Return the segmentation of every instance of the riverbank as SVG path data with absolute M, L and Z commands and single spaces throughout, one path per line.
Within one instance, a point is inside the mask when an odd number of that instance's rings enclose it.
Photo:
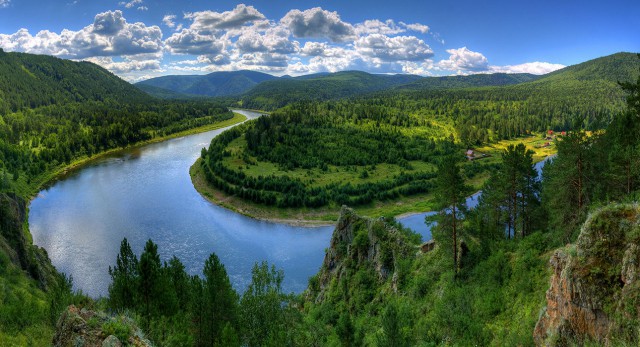
M 125 147 L 115 148 L 92 155 L 93 156 L 79 158 L 66 165 L 63 165 L 56 169 L 52 170 L 37 177 L 33 181 L 17 191 L 31 201 L 39 192 L 66 175 L 87 165 L 108 156 L 122 151 L 134 149 L 148 145 L 186 136 L 211 131 L 241 123 L 247 120 L 247 116 L 234 112 L 234 116 L 226 120 L 198 127 L 159 137 L 129 145 Z
M 308 227 L 334 225 L 338 218 L 341 206 L 333 206 L 317 208 L 282 208 L 257 204 L 225 193 L 213 187 L 206 181 L 201 163 L 203 159 L 199 158 L 190 168 L 190 176 L 195 189 L 208 201 L 232 211 L 255 219 L 295 226 L 304 226 Z M 373 204 L 354 208 L 358 214 L 372 217 L 409 215 L 433 210 L 432 204 L 433 194 L 419 194 L 414 196 L 384 202 L 377 202 Z
M 304 226 L 311 227 L 315 226 L 334 225 L 339 216 L 340 206 L 336 206 L 316 208 L 282 208 L 258 204 L 226 193 L 210 185 L 206 180 L 202 166 L 202 161 L 200 157 L 190 168 L 190 176 L 195 189 L 206 199 L 210 202 L 242 215 L 255 219 L 295 226 Z M 433 194 L 426 193 L 408 197 L 403 197 L 392 201 L 378 202 L 369 205 L 353 208 L 358 214 L 373 217 L 393 217 L 397 220 L 434 211 L 433 204 Z M 467 184 L 473 188 L 473 193 L 466 198 L 469 199 L 480 192 L 482 187 L 488 176 L 484 175 L 478 175 L 474 179 L 468 180 Z M 555 156 L 555 150 L 546 150 L 542 152 L 536 152 L 534 163 L 538 166 L 549 158 Z M 498 154 L 501 148 L 490 146 L 492 154 Z

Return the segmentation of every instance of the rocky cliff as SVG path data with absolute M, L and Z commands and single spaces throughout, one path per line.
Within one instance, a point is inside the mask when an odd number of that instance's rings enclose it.
M 604 208 L 593 214 L 585 223 L 575 245 L 569 245 L 553 254 L 549 263 L 553 271 L 550 287 L 546 294 L 547 305 L 536 326 L 534 333 L 534 340 L 538 346 L 548 346 L 593 343 L 600 345 L 637 345 L 640 341 L 640 252 L 640 207 L 636 205 L 616 205 Z
M 344 280 L 353 283 L 366 277 L 380 285 L 391 279 L 391 290 L 397 290 L 398 271 L 397 266 L 399 260 L 409 257 L 414 257 L 417 247 L 409 241 L 406 234 L 383 219 L 373 219 L 359 216 L 350 208 L 343 206 L 335 229 L 320 270 L 316 277 L 312 279 L 309 288 L 305 294 L 307 300 L 317 303 L 323 302 L 331 288 Z M 358 271 L 367 275 L 355 276 Z
M 45 250 L 31 244 L 30 236 L 24 225 L 27 219 L 26 202 L 25 200 L 12 193 L 0 193 L 0 252 L 5 253 L 12 263 L 26 272 L 33 278 L 39 282 L 41 288 L 46 289 L 54 278 L 56 271 L 52 265 Z

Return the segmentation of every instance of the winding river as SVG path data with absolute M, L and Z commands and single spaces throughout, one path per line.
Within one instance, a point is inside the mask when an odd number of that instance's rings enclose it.
M 234 288 L 241 291 L 249 284 L 253 263 L 266 261 L 285 271 L 284 290 L 299 293 L 306 288 L 308 278 L 318 271 L 329 243 L 333 227 L 297 227 L 252 219 L 220 207 L 207 201 L 194 189 L 189 176 L 189 168 L 199 156 L 201 148 L 208 146 L 212 138 L 223 132 L 224 128 L 119 152 L 102 158 L 68 175 L 40 193 L 30 204 L 29 223 L 35 245 L 45 248 L 57 269 L 73 277 L 74 287 L 93 297 L 106 296 L 109 283 L 108 267 L 114 264 L 122 238 L 127 238 L 136 254 L 140 254 L 146 241 L 151 238 L 158 246 L 162 261 L 176 255 L 183 263 L 190 274 L 201 274 L 205 259 L 214 251 L 224 263 Z M 430 232 L 424 225 L 424 213 L 402 218 L 401 222 L 422 234 L 425 239 L 430 239 Z M 261 116 L 255 112 L 235 110 L 251 119 Z

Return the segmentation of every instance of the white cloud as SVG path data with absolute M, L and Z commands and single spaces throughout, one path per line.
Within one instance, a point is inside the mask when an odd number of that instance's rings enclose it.
M 287 26 L 296 38 L 327 38 L 335 42 L 346 42 L 355 39 L 356 35 L 354 27 L 350 24 L 342 21 L 337 12 L 324 11 L 321 7 L 318 7 L 302 11 L 295 9 L 290 11 L 281 19 L 281 23 Z
M 415 62 L 401 62 L 402 70 L 403 73 L 418 75 L 425 76 L 431 76 L 434 74 L 431 72 L 434 68 L 433 60 L 427 60 L 421 63 Z
M 162 20 L 162 21 L 166 26 L 170 28 L 174 28 L 176 25 L 174 21 L 176 19 L 176 15 L 165 15 Z
M 109 11 L 96 15 L 93 25 L 93 32 L 98 34 L 105 35 L 113 35 L 117 33 L 123 29 L 126 25 L 126 21 L 123 17 L 123 13 L 118 10 L 114 12 Z
M 97 64 L 116 74 L 126 74 L 135 71 L 156 71 L 160 70 L 160 61 L 156 59 L 145 60 L 129 59 L 125 58 L 125 60 L 116 62 L 112 57 L 92 57 L 83 60 Z
M 220 13 L 211 11 L 206 11 L 190 13 L 185 14 L 185 19 L 189 19 L 193 21 L 190 29 L 194 30 L 211 32 L 223 29 L 228 29 L 237 28 L 254 21 L 265 19 L 265 16 L 252 6 L 247 6 L 244 4 L 238 4 L 233 10 Z
M 430 29 L 427 25 L 424 25 L 419 23 L 407 24 L 403 22 L 400 22 L 400 25 L 406 28 L 406 29 L 424 34 L 428 33 Z
M 133 0 L 129 2 L 119 2 L 118 4 L 119 6 L 123 6 L 128 9 L 132 8 L 143 3 L 143 0 Z
M 54 55 L 65 58 L 80 59 L 91 57 L 132 55 L 159 52 L 162 48 L 162 32 L 158 26 L 147 26 L 143 23 L 127 23 L 122 16 L 122 12 L 118 10 L 100 13 L 95 16 L 94 23 L 78 31 L 73 31 L 65 29 L 59 34 L 45 30 L 38 32 L 35 36 L 30 34 L 27 29 L 21 29 L 13 34 L 0 34 L 0 46 L 10 51 L 18 51 L 30 53 Z
M 495 66 L 491 66 L 489 70 L 492 72 L 515 73 L 527 73 L 539 75 L 547 74 L 548 73 L 564 68 L 565 66 L 561 64 L 556 64 L 545 62 L 530 62 L 517 65 Z
M 446 60 L 442 60 L 438 63 L 438 67 L 443 70 L 456 71 L 460 73 L 471 71 L 486 71 L 488 68 L 488 60 L 484 55 L 478 52 L 474 52 L 465 47 L 455 49 L 450 49 L 446 51 L 451 56 Z
M 0 0 L 0 8 L 5 8 L 9 6 L 10 4 L 10 0 Z
M 225 48 L 225 42 L 224 40 L 213 35 L 204 35 L 196 30 L 190 29 L 183 29 L 179 32 L 175 33 L 165 41 L 167 48 L 171 53 L 178 54 L 191 54 L 195 55 L 212 54 L 220 54 Z
M 390 37 L 379 34 L 373 34 L 358 39 L 355 43 L 355 48 L 361 55 L 372 58 L 376 58 L 386 62 L 399 61 L 415 61 L 427 59 L 433 56 L 433 50 L 422 40 L 414 36 L 404 36 Z
M 384 22 L 375 19 L 373 20 L 366 20 L 362 23 L 356 25 L 355 30 L 358 35 L 380 34 L 387 35 L 394 35 L 407 31 L 397 26 L 393 20 L 389 19 Z
M 147 11 L 148 9 L 148 7 L 146 6 L 140 6 L 136 9 L 142 11 Z
M 299 42 L 289 40 L 290 34 L 289 30 L 283 27 L 279 26 L 267 29 L 263 35 L 255 31 L 246 31 L 240 36 L 236 42 L 236 46 L 240 51 L 241 53 L 264 52 L 286 54 L 296 53 L 299 49 Z

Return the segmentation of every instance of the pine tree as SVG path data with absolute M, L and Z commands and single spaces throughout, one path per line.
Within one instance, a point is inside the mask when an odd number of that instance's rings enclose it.
M 204 295 L 203 328 L 203 339 L 205 345 L 214 345 L 222 335 L 223 329 L 227 323 L 234 325 L 236 324 L 237 306 L 238 296 L 232 287 L 224 266 L 216 255 L 212 253 L 205 263 L 203 272 L 204 276 L 203 297 Z
M 570 242 L 572 234 L 584 219 L 593 193 L 593 184 L 597 181 L 594 168 L 594 149 L 592 145 L 596 142 L 596 136 L 587 136 L 586 132 L 582 130 L 568 132 L 557 144 L 558 156 L 545 165 L 543 172 L 544 187 L 542 196 L 544 205 L 548 212 L 550 225 L 554 228 L 564 232 L 565 241 Z
M 451 142 L 445 150 L 449 153 L 444 155 L 438 166 L 435 193 L 435 199 L 436 207 L 439 211 L 435 217 L 438 226 L 433 231 L 434 239 L 452 249 L 453 265 L 454 270 L 457 274 L 458 268 L 458 257 L 459 237 L 464 217 L 467 210 L 466 203 L 466 194 L 469 190 L 465 185 L 461 174 L 459 165 L 462 155 L 457 153 L 457 149 Z
M 162 299 L 161 297 L 162 289 L 160 284 L 161 270 L 161 264 L 158 252 L 157 246 L 150 238 L 145 245 L 143 252 L 140 257 L 139 266 L 139 273 L 138 292 L 140 296 L 140 303 L 143 318 L 148 330 L 151 318 L 158 312 L 158 306 Z
M 109 294 L 109 306 L 114 309 L 119 310 L 128 309 L 132 309 L 136 306 L 138 275 L 138 260 L 132 250 L 126 238 L 121 241 L 120 251 L 116 259 L 116 267 L 109 267 L 109 274 L 112 280 L 108 290 Z

